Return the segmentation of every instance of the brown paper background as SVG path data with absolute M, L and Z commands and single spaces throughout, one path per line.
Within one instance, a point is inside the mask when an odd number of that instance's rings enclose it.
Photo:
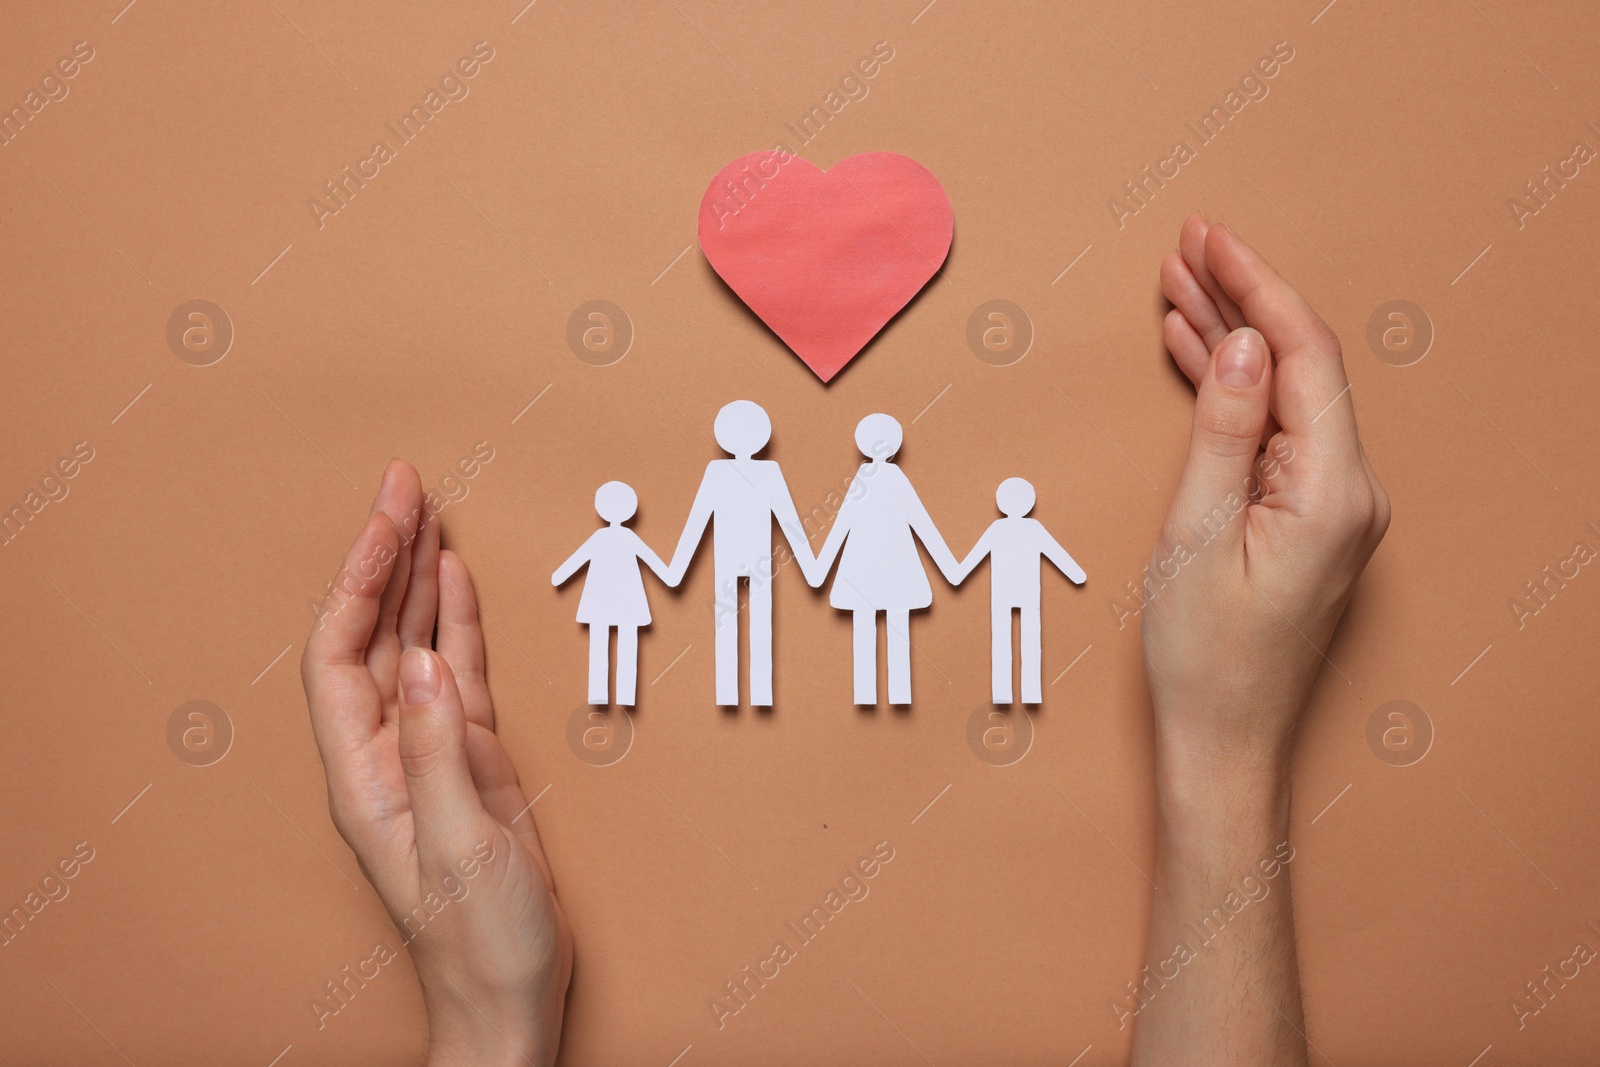
M 1366 447 L 1393 498 L 1395 519 L 1328 654 L 1295 762 L 1294 889 L 1311 1039 L 1333 1064 L 1580 1064 L 1599 1058 L 1600 976 L 1587 967 L 1519 1030 L 1509 1001 L 1582 940 L 1600 946 L 1595 690 L 1600 580 L 1588 566 L 1520 630 L 1507 602 L 1581 540 L 1598 547 L 1595 332 L 1600 170 L 1591 163 L 1521 230 L 1506 202 L 1581 140 L 1600 148 L 1599 15 L 1591 5 L 1507 0 L 1203 4 L 641 3 L 111 4 L 11 4 L 0 44 L 0 101 L 16 102 L 81 39 L 97 54 L 0 155 L 4 506 L 19 502 L 77 441 L 96 456 L 1 554 L 0 675 L 5 678 L 0 904 L 10 910 L 81 840 L 97 855 L 0 955 L 0 1058 L 9 1064 L 420 1063 L 426 1026 L 409 962 L 395 962 L 319 1030 L 309 1001 L 393 932 L 330 821 L 295 665 L 318 600 L 392 455 L 413 460 L 430 489 L 480 440 L 496 453 L 442 519 L 481 592 L 500 731 L 529 791 L 578 945 L 562 1055 L 568 1064 L 1120 1063 L 1128 1046 L 1108 1006 L 1141 966 L 1152 841 L 1151 738 L 1137 635 L 1109 606 L 1139 574 L 1186 448 L 1190 392 L 1162 352 L 1156 268 L 1190 209 L 1230 221 L 1297 283 L 1341 334 Z M 576 585 L 552 592 L 547 575 L 593 528 L 592 489 L 616 477 L 640 491 L 639 534 L 670 552 L 706 461 L 714 411 L 737 396 L 764 403 L 800 510 L 816 508 L 854 469 L 853 424 L 880 409 L 907 426 L 903 465 L 958 552 L 993 518 L 994 485 L 1022 473 L 1039 487 L 1037 512 L 1090 573 L 1086 589 L 1046 578 L 1044 702 L 1025 758 L 996 768 L 968 749 L 967 718 L 987 699 L 986 575 L 913 619 L 915 710 L 849 706 L 849 621 L 787 571 L 776 589 L 776 711 L 724 713 L 711 706 L 711 573 L 703 556 L 676 597 L 653 587 L 632 749 L 607 768 L 579 761 L 566 738 L 585 672 Z M 956 242 L 944 272 L 859 360 L 825 388 L 727 293 L 692 244 L 705 179 L 735 155 L 771 147 L 880 40 L 895 56 L 802 152 L 823 167 L 862 150 L 903 151 L 940 176 L 955 207 Z M 319 230 L 306 203 L 480 40 L 496 57 L 396 160 Z M 1282 40 L 1296 57 L 1197 159 L 1119 231 L 1106 202 Z M 707 1004 L 879 840 L 896 859 L 722 1031 Z M 565 345 L 568 314 L 594 297 L 623 306 L 637 335 L 624 360 L 591 367 Z M 188 366 L 166 346 L 168 315 L 196 297 L 225 308 L 237 337 L 215 366 Z M 1024 307 L 1037 336 L 1021 362 L 995 368 L 966 347 L 968 316 L 997 297 Z M 1368 316 L 1393 298 L 1420 304 L 1437 332 L 1426 359 L 1395 368 L 1367 347 Z M 224 760 L 193 768 L 167 748 L 168 716 L 192 698 L 221 705 L 236 734 Z M 1436 734 L 1422 762 L 1395 768 L 1368 749 L 1367 719 L 1393 698 L 1423 707 Z

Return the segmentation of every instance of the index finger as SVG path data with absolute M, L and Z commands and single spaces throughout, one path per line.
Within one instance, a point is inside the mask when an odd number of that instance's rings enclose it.
M 1353 410 L 1347 396 L 1349 385 L 1337 336 L 1303 297 L 1267 261 L 1223 223 L 1212 225 L 1206 236 L 1206 260 L 1215 278 L 1238 304 L 1250 325 L 1262 333 L 1276 359 L 1272 410 L 1280 425 L 1292 434 L 1343 441 L 1353 448 L 1356 438 Z
M 316 673 L 332 667 L 358 666 L 365 670 L 365 653 L 378 618 L 381 600 L 399 553 L 399 534 L 391 519 L 381 510 L 370 515 L 352 544 L 319 609 L 302 658 L 302 672 L 309 685 Z

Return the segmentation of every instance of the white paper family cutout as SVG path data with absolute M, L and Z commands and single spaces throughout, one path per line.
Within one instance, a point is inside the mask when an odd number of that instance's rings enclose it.
M 817 589 L 835 572 L 828 603 L 853 615 L 853 692 L 856 705 L 877 704 L 877 619 L 882 614 L 886 631 L 889 703 L 911 704 L 909 612 L 931 606 L 932 590 L 914 541 L 921 541 L 950 585 L 959 585 L 987 558 L 991 569 L 992 700 L 997 704 L 1012 704 L 1011 616 L 1020 611 L 1022 702 L 1042 701 L 1041 568 L 1046 559 L 1077 585 L 1086 582 L 1085 572 L 1037 520 L 1026 517 L 1036 503 L 1033 485 L 1015 476 L 1002 482 L 995 497 L 1003 517 L 992 523 L 966 557 L 958 563 L 905 474 L 891 460 L 902 444 L 902 426 L 888 414 L 870 414 L 858 424 L 854 438 L 865 460 L 856 473 L 820 552 L 812 554 L 791 495 L 777 462 L 754 458 L 770 441 L 771 422 L 760 405 L 740 399 L 721 408 L 713 428 L 718 445 L 733 457 L 710 462 L 669 565 L 624 524 L 637 510 L 636 493 L 622 482 L 607 482 L 596 492 L 595 509 L 606 523 L 554 572 L 551 583 L 559 587 L 583 566 L 588 568 L 576 620 L 589 628 L 588 702 L 608 704 L 610 631 L 617 631 L 615 704 L 634 706 L 637 694 L 638 629 L 651 619 L 639 563 L 645 563 L 666 586 L 677 587 L 711 525 L 713 554 L 716 704 L 738 705 L 738 594 L 741 581 L 747 586 L 750 704 L 754 707 L 772 706 L 772 524 L 776 520 L 807 583 Z
M 992 523 L 956 570 L 952 584 L 960 584 L 986 556 L 990 561 L 992 626 L 992 679 L 993 703 L 1006 705 L 1012 702 L 1011 618 L 1013 609 L 1019 609 L 1022 703 L 1035 704 L 1042 702 L 1041 572 L 1043 559 L 1050 562 L 1075 584 L 1084 585 L 1087 574 L 1038 521 L 1027 517 L 1037 498 L 1032 484 L 1014 476 L 1000 483 L 995 500 L 1004 517 Z
M 877 704 L 877 615 L 882 612 L 886 630 L 888 690 L 890 704 L 911 703 L 909 612 L 930 606 L 933 594 L 912 536 L 920 539 L 947 580 L 954 586 L 957 563 L 905 474 L 891 460 L 903 441 L 900 424 L 887 414 L 872 414 L 859 422 L 854 438 L 866 462 L 858 469 L 818 557 L 818 573 L 807 580 L 818 587 L 837 559 L 839 567 L 829 594 L 830 605 L 853 613 L 854 702 L 858 705 Z
M 747 584 L 750 705 L 754 707 L 772 706 L 772 524 L 775 519 L 809 582 L 811 553 L 793 500 L 777 462 L 752 458 L 770 441 L 771 425 L 765 410 L 751 401 L 735 401 L 721 408 L 713 426 L 716 442 L 734 458 L 713 460 L 707 467 L 673 557 L 667 584 L 677 586 L 702 540 L 708 523 L 712 528 L 715 599 L 715 669 L 716 703 L 725 706 L 738 705 L 738 586 L 741 580 Z
M 613 481 L 602 484 L 595 496 L 596 511 L 609 524 L 593 534 L 553 574 L 552 583 L 558 587 L 585 564 L 589 568 L 576 619 L 588 626 L 590 635 L 588 697 L 589 704 L 608 704 L 610 630 L 617 631 L 616 704 L 630 706 L 636 703 L 638 629 L 652 620 L 638 563 L 643 560 L 664 583 L 675 586 L 666 564 L 630 529 L 622 525 L 637 512 L 637 495 L 626 483 Z

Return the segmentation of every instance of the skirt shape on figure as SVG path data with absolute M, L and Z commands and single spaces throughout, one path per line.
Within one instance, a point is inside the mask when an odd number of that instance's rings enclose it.
M 588 546 L 591 552 L 584 587 L 577 614 L 577 621 L 584 624 L 607 626 L 644 626 L 651 622 L 651 617 L 639 563 L 640 542 L 633 532 L 624 526 L 602 528 L 591 536 Z
M 843 611 L 924 609 L 932 603 L 932 592 L 908 517 L 920 505 L 907 477 L 893 464 L 882 464 L 875 469 L 869 464 L 857 472 L 836 521 L 848 524 L 848 534 L 841 551 L 839 568 L 830 592 L 830 605 Z

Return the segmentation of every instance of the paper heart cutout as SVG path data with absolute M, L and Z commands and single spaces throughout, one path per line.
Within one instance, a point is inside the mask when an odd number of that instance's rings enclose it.
M 890 151 L 853 155 L 826 172 L 802 157 L 778 150 L 748 154 L 728 164 L 714 176 L 701 203 L 698 231 L 701 248 L 713 268 L 743 301 L 825 382 L 829 381 L 919 292 L 945 262 L 954 232 L 950 202 L 938 180 L 918 162 Z

